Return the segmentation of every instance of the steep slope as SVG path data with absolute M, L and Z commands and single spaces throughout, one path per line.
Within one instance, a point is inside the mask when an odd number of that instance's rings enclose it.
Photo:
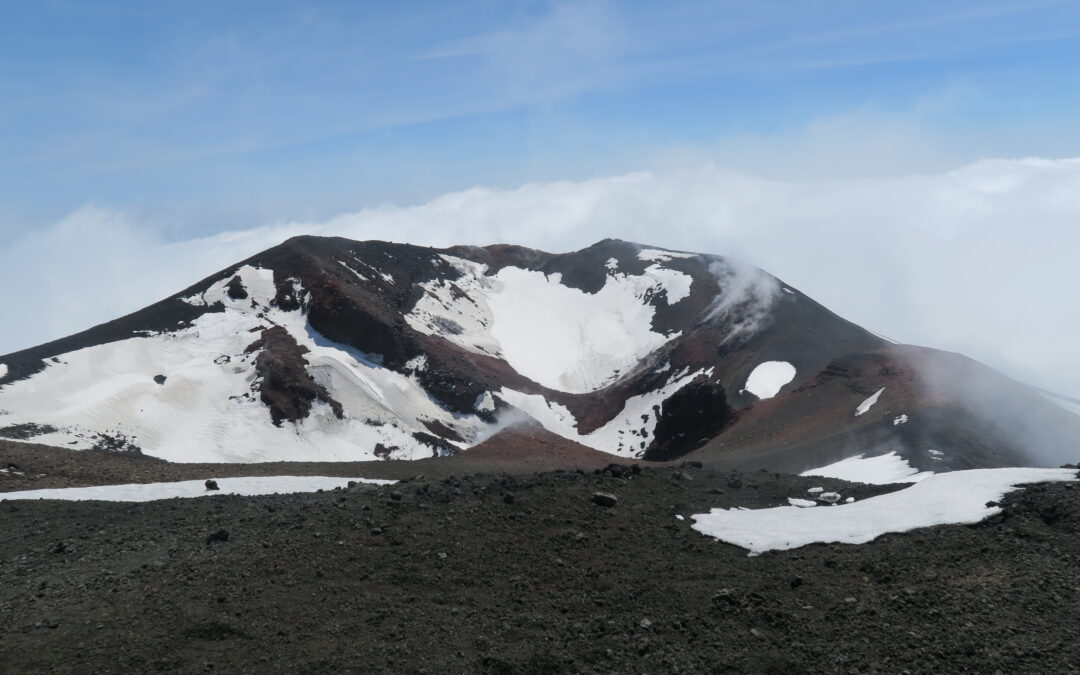
M 666 251 L 609 239 L 572 254 L 551 254 L 515 246 L 434 248 L 302 236 L 254 256 L 140 312 L 39 347 L 0 357 L 0 436 L 66 447 L 137 451 L 178 462 L 222 461 L 411 459 L 452 454 L 474 446 L 486 453 L 519 451 L 526 437 L 512 429 L 523 422 L 545 428 L 544 447 L 561 438 L 567 452 L 600 451 L 628 458 L 664 460 L 687 456 L 739 466 L 799 470 L 863 452 L 893 451 L 926 470 L 1048 462 L 1075 457 L 1080 420 L 1024 387 L 959 356 L 893 345 L 839 317 L 766 273 L 716 256 Z M 1039 435 L 1011 433 L 1022 425 L 1039 430 Z

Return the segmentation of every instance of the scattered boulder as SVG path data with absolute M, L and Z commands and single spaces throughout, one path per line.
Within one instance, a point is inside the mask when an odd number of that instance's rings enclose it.
M 221 529 L 214 532 L 207 537 L 206 541 L 207 545 L 209 545 L 215 542 L 223 542 L 228 541 L 229 537 L 228 531 L 224 529 Z
M 220 489 L 217 482 L 213 479 L 209 479 L 205 481 L 205 487 L 207 491 L 216 491 Z
M 503 497 L 503 502 L 508 505 L 514 503 L 515 497 L 513 493 L 507 490 Z
M 616 506 L 618 499 L 616 495 L 606 492 L 594 492 L 592 495 L 592 502 L 600 506 L 609 507 Z
M 607 466 L 602 471 L 609 474 L 613 477 L 620 478 L 630 472 L 630 469 L 624 465 L 612 463 Z
M 158 374 L 153 377 L 154 382 L 159 385 L 164 385 L 167 379 L 166 375 Z

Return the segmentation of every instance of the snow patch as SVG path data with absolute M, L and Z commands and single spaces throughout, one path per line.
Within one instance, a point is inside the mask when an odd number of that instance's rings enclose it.
M 366 276 L 352 267 L 348 263 L 339 260 L 337 262 L 359 279 L 366 283 L 371 280 Z
M 798 498 L 793 498 L 789 497 L 787 501 L 792 506 L 803 508 L 808 508 L 818 506 L 816 501 Z
M 638 252 L 638 259 L 646 261 L 663 262 L 675 258 L 695 258 L 698 254 L 655 249 L 643 249 Z
M 609 271 L 613 272 L 617 271 L 618 267 L 618 262 L 616 258 L 610 258 L 605 262 L 605 266 Z
M 905 414 L 901 414 L 893 419 L 893 425 L 896 426 L 907 423 L 910 418 Z
M 8 367 L 6 364 L 0 363 L 0 378 L 4 378 L 7 374 L 8 372 Z
M 484 392 L 478 396 L 474 404 L 474 409 L 481 412 L 492 412 L 496 409 L 495 398 L 490 392 Z
M 224 307 L 244 310 L 248 309 L 253 305 L 258 305 L 264 308 L 269 308 L 271 302 L 276 296 L 277 291 L 272 270 L 243 265 L 232 275 L 212 285 L 206 291 L 180 299 L 186 303 L 197 306 L 207 306 L 221 303 Z M 229 282 L 235 277 L 239 278 L 247 293 L 247 298 L 235 299 L 228 296 Z
M 906 489 L 831 508 L 804 508 L 789 506 L 753 510 L 739 509 L 713 509 L 707 513 L 692 515 L 692 527 L 701 533 L 746 549 L 751 556 L 773 550 L 788 550 L 815 543 L 867 543 L 884 534 L 907 532 L 915 529 L 940 525 L 977 523 L 1001 511 L 999 506 L 986 506 L 1022 484 L 1061 481 L 1077 481 L 1077 471 L 1068 469 L 1005 468 L 962 471 L 934 475 Z
M 814 476 L 834 478 L 855 482 L 874 484 L 886 484 L 916 482 L 924 480 L 934 475 L 934 472 L 920 472 L 893 451 L 886 454 L 867 458 L 862 454 L 842 460 L 832 464 L 802 472 L 801 476 Z
M 792 364 L 782 361 L 767 361 L 754 368 L 747 380 L 744 391 L 748 391 L 759 399 L 767 399 L 776 395 L 782 387 L 792 381 L 796 374 L 796 369 Z
M 40 489 L 14 492 L 0 493 L 0 500 L 16 500 L 45 499 L 78 501 L 89 500 L 124 502 L 144 502 L 175 498 L 187 498 L 220 495 L 253 495 L 284 494 L 330 490 L 336 487 L 345 487 L 349 481 L 381 485 L 394 484 L 394 480 L 316 476 L 269 476 L 265 477 L 241 477 L 216 479 L 219 490 L 207 490 L 204 480 L 98 486 L 70 488 Z
M 485 274 L 487 266 L 451 256 L 440 256 L 462 275 L 454 281 L 438 278 L 419 285 L 425 292 L 405 319 L 411 327 L 422 333 L 441 337 L 469 351 L 502 358 L 500 346 L 490 333 L 493 317 L 487 298 L 501 291 L 501 283 Z
M 855 416 L 860 416 L 868 411 L 873 405 L 877 403 L 880 396 L 886 388 L 882 387 L 856 407 Z

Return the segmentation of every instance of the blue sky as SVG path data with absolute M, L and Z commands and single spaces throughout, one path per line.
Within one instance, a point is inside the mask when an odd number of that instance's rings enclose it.
M 829 2 L 756 0 L 739 2 L 269 2 L 0 0 L 0 242 L 90 204 L 125 210 L 181 238 L 280 220 L 320 218 L 382 202 L 418 203 L 445 192 L 482 184 L 493 187 L 712 163 L 780 177 L 843 176 L 940 169 L 985 157 L 1080 156 L 1080 2 Z
M 675 248 L 741 257 L 772 272 L 854 322 L 902 341 L 963 352 L 1027 381 L 1080 398 L 1075 275 L 1080 259 L 1080 137 L 1080 1 L 771 0 L 659 2 L 572 1 L 338 2 L 0 0 L 0 287 L 21 289 L 1 301 L 0 354 L 28 347 L 134 311 L 291 235 L 303 233 L 389 239 L 427 245 L 514 243 L 563 252 L 611 236 Z

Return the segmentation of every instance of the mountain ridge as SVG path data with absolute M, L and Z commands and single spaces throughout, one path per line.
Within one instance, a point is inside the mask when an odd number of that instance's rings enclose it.
M 687 457 L 754 468 L 787 469 L 866 452 L 897 450 L 918 468 L 975 468 L 1047 461 L 1053 445 L 1061 457 L 1072 459 L 1080 420 L 1021 385 L 956 355 L 891 343 L 848 321 L 773 276 L 720 256 L 678 252 L 608 238 L 576 252 L 554 254 L 513 245 L 424 247 L 389 242 L 301 236 L 240 261 L 147 308 L 68 337 L 0 357 L 8 372 L 0 378 L 0 436 L 16 428 L 29 440 L 72 447 L 134 448 L 175 461 L 415 458 L 460 452 L 483 441 L 489 453 L 500 432 L 530 419 L 557 438 L 622 457 L 663 461 Z M 1003 425 L 965 407 L 970 379 L 999 394 L 986 400 L 988 408 L 1023 404 Z M 792 376 L 767 397 L 749 391 L 754 370 L 771 363 L 786 363 Z M 184 441 L 182 429 L 167 429 L 163 417 L 186 414 L 194 405 L 206 415 L 190 420 L 196 440 Z M 31 384 L 56 390 L 58 399 L 83 398 L 57 413 L 31 391 Z M 1045 439 L 1005 438 L 1022 417 L 1037 420 Z M 879 389 L 869 415 L 851 413 Z M 933 374 L 952 371 L 964 387 Z M 90 351 L 97 362 L 72 366 Z

